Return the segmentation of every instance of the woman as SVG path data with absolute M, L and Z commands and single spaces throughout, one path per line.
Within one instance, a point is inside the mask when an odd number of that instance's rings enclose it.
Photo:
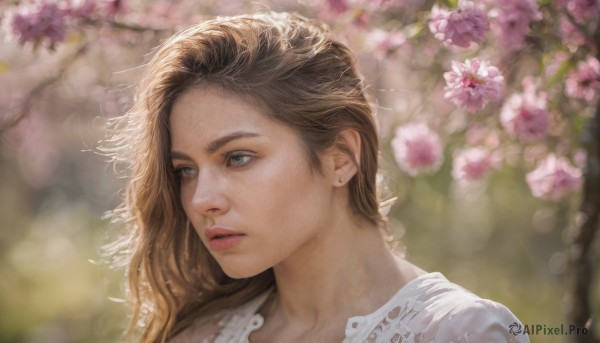
M 441 273 L 427 273 L 394 253 L 384 240 L 385 220 L 380 213 L 376 183 L 378 142 L 372 111 L 353 55 L 346 46 L 329 38 L 326 26 L 294 14 L 268 13 L 210 20 L 180 32 L 165 42 L 150 62 L 132 110 L 118 121 L 122 128 L 116 137 L 115 158 L 128 161 L 130 177 L 124 204 L 118 212 L 131 230 L 114 253 L 124 253 L 128 262 L 129 294 L 134 309 L 131 332 L 141 331 L 140 342 L 527 342 L 527 335 L 512 335 L 508 326 L 521 324 L 505 306 L 480 298 L 445 279 Z

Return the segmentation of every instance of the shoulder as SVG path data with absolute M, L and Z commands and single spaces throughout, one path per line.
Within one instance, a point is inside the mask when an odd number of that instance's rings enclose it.
M 529 342 L 528 336 L 520 333 L 516 328 L 522 327 L 521 322 L 507 307 L 497 302 L 480 297 L 460 286 L 449 281 L 439 273 L 437 280 L 424 284 L 421 302 L 423 306 L 421 314 L 414 325 L 422 327 L 425 337 L 436 342 L 451 341 L 456 343 L 479 342 Z
M 524 343 L 529 341 L 528 336 L 521 333 L 522 324 L 510 310 L 502 304 L 480 297 L 460 286 L 449 281 L 440 273 L 428 273 L 418 277 L 404 287 L 382 309 L 386 312 L 378 312 L 366 318 L 370 323 L 367 327 L 369 332 L 366 337 L 370 338 L 392 339 L 397 336 L 409 342 L 448 342 L 461 343 L 494 342 L 502 343 L 507 342 Z M 357 318 L 356 328 L 360 326 L 360 318 Z M 352 334 L 352 329 L 348 328 L 347 334 Z
M 438 328 L 435 330 L 435 341 L 472 342 L 529 342 L 528 336 L 519 332 L 516 328 L 522 327 L 521 323 L 516 317 L 508 308 L 501 304 L 487 299 L 475 298 L 471 298 L 464 302 L 455 306 L 443 316 L 437 324 Z

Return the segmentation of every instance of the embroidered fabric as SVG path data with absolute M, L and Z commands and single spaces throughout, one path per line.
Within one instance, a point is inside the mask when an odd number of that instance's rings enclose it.
M 521 323 L 508 308 L 496 302 L 479 297 L 460 286 L 448 281 L 439 271 L 421 275 L 408 283 L 397 292 L 388 302 L 371 314 L 349 318 L 346 325 L 344 343 L 477 343 L 481 342 L 510 343 L 523 343 L 530 341 L 525 333 L 513 333 L 510 328 L 512 324 L 517 328 Z M 210 319 L 199 320 L 191 327 L 173 339 L 169 343 L 199 342 L 206 343 L 249 343 L 249 337 L 252 332 L 261 328 L 264 322 L 263 317 L 257 312 L 273 290 L 271 289 L 245 304 L 235 309 L 224 310 Z

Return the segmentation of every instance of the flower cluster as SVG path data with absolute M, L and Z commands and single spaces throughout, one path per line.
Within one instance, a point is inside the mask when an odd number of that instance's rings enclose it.
M 395 136 L 391 142 L 395 158 L 400 169 L 412 176 L 414 176 L 422 172 L 432 173 L 439 169 L 443 161 L 442 147 L 439 136 L 424 123 L 418 123 L 414 124 L 408 124 L 397 128 Z
M 435 38 L 441 41 L 446 45 L 454 45 L 467 48 L 473 43 L 479 44 L 483 41 L 485 33 L 491 29 L 486 15 L 480 7 L 476 6 L 472 1 L 460 0 L 458 9 L 453 11 L 446 10 L 436 5 L 432 8 L 431 19 L 429 22 L 429 30 L 433 33 Z
M 525 81 L 525 89 L 523 93 L 519 94 L 514 94 L 507 99 L 503 106 L 500 116 L 501 123 L 507 133 L 512 136 L 515 136 L 523 142 L 529 142 L 537 140 L 545 136 L 547 132 L 549 123 L 549 117 L 547 107 L 547 96 L 545 92 L 537 93 L 534 85 Z
M 480 61 L 477 59 L 467 60 L 463 63 L 452 61 L 452 70 L 443 74 L 446 81 L 445 94 L 445 98 L 450 100 L 457 106 L 465 109 L 470 112 L 475 112 L 482 109 L 490 101 L 496 100 L 500 99 L 504 85 L 504 78 L 496 67 L 490 65 L 488 61 Z
M 66 12 L 75 17 L 87 17 L 91 15 L 96 9 L 97 5 L 96 0 L 67 0 L 66 3 L 66 9 L 65 7 Z
M 325 3 L 326 5 L 328 10 L 332 12 L 337 14 L 342 13 L 346 11 L 350 8 L 349 5 L 346 0 L 326 0 Z
M 587 21 L 585 20 L 598 18 L 600 14 L 600 0 L 558 0 L 557 4 L 567 9 L 574 19 L 580 22 Z
M 573 166 L 567 159 L 551 154 L 539 163 L 535 170 L 527 174 L 526 180 L 534 196 L 546 200 L 557 200 L 571 193 L 580 189 L 582 185 L 582 174 L 581 170 Z
M 467 182 L 479 180 L 488 172 L 493 168 L 497 168 L 499 165 L 501 160 L 498 154 L 490 152 L 488 149 L 481 147 L 472 147 L 455 152 L 453 161 L 452 174 L 454 179 L 460 182 Z
M 54 46 L 57 43 L 64 41 L 66 37 L 66 26 L 67 12 L 54 3 L 45 2 L 20 6 L 9 13 L 6 23 L 9 35 L 18 39 L 20 43 L 33 42 L 37 44 L 48 41 L 50 46 Z
M 542 16 L 538 8 L 537 0 L 498 0 L 496 3 L 499 9 L 496 23 L 498 26 L 499 41 L 506 49 L 518 49 L 524 46 L 525 38 L 531 30 L 530 26 L 531 22 L 541 20 Z
M 568 45 L 577 46 L 585 44 L 585 37 L 580 30 L 571 23 L 567 18 L 563 16 L 560 21 L 559 26 L 559 30 L 561 39 L 565 45 L 570 46 Z
M 600 63 L 595 57 L 590 57 L 586 60 L 578 63 L 577 70 L 570 73 L 565 80 L 565 92 L 568 96 L 576 98 L 584 99 L 590 102 L 594 101 L 597 97 L 600 90 Z
M 75 20 L 89 17 L 98 10 L 103 15 L 112 18 L 117 13 L 123 10 L 123 1 L 107 1 L 102 8 L 98 9 L 98 0 L 77 0 L 53 1 L 35 0 L 31 2 L 23 2 L 8 11 L 4 20 L 4 30 L 8 33 L 8 37 L 17 40 L 22 44 L 31 43 L 35 46 L 40 45 L 48 45 L 51 49 L 58 43 L 63 42 L 66 38 L 67 32 L 69 28 Z
M 382 59 L 395 51 L 399 47 L 405 43 L 406 39 L 404 32 L 400 31 L 392 32 L 388 32 L 380 29 L 376 29 L 370 32 L 368 41 L 373 45 L 373 50 L 376 57 Z

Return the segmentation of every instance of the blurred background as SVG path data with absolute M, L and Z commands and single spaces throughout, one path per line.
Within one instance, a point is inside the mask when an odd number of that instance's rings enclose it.
M 522 146 L 501 135 L 497 138 L 506 146 L 505 164 L 483 180 L 465 185 L 455 182 L 451 175 L 453 150 L 463 144 L 465 128 L 473 120 L 487 125 L 486 115 L 500 111 L 497 103 L 473 119 L 443 98 L 443 74 L 449 67 L 449 59 L 483 55 L 505 66 L 518 62 L 506 80 L 512 82 L 530 70 L 540 71 L 539 60 L 554 59 L 553 37 L 531 39 L 523 50 L 507 57 L 496 47 L 473 50 L 444 50 L 442 43 L 434 44 L 422 20 L 433 1 L 410 0 L 391 6 L 392 1 L 374 2 L 386 11 L 356 5 L 357 1 L 269 1 L 257 2 L 191 1 L 131 1 L 77 1 L 55 2 L 82 11 L 66 22 L 64 38 L 23 41 L 10 32 L 9 19 L 15 10 L 35 2 L 0 1 L 4 30 L 0 32 L 0 117 L 6 124 L 0 134 L 0 343 L 118 342 L 127 324 L 127 310 L 123 300 L 123 272 L 110 267 L 101 256 L 101 247 L 115 239 L 120 231 L 102 218 L 120 202 L 123 183 L 98 148 L 106 133 L 105 126 L 109 119 L 124 113 L 132 103 L 135 87 L 154 48 L 175 31 L 212 15 L 229 15 L 265 9 L 295 11 L 329 22 L 338 37 L 348 42 L 357 53 L 372 94 L 376 97 L 384 169 L 389 190 L 388 197 L 399 197 L 389 212 L 391 230 L 405 250 L 408 259 L 429 271 L 440 271 L 450 280 L 482 296 L 505 304 L 524 324 L 567 325 L 561 310 L 565 284 L 567 232 L 582 197 L 576 192 L 554 203 L 534 198 L 523 176 L 533 168 L 533 163 L 522 157 L 542 154 L 562 136 L 571 135 L 573 147 L 592 105 L 572 104 L 580 117 L 568 117 L 570 131 L 557 131 L 551 140 Z M 438 172 L 410 177 L 397 168 L 391 143 L 396 126 L 417 119 L 425 119 L 440 131 L 445 142 L 444 162 Z M 373 33 L 374 26 L 391 32 L 402 27 L 402 34 L 382 50 Z M 600 289 L 597 282 L 593 283 L 592 312 L 600 315 Z M 564 342 L 564 337 L 531 336 L 532 342 Z M 441 5 L 457 6 L 451 1 Z

